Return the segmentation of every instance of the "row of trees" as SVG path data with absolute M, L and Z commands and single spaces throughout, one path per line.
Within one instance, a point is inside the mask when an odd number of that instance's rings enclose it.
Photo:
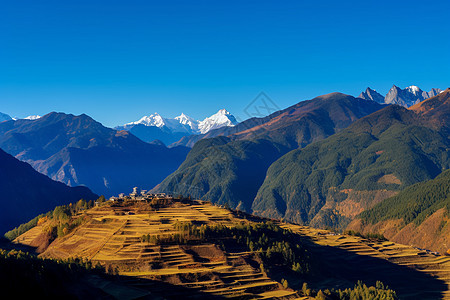
M 320 290 L 316 292 L 312 290 L 308 287 L 307 283 L 304 283 L 301 291 L 304 296 L 312 297 L 318 300 L 386 300 L 393 300 L 398 299 L 395 291 L 390 289 L 381 282 L 377 281 L 375 286 L 368 286 L 361 281 L 358 281 L 356 285 L 352 288 L 348 288 L 343 290 L 339 289 L 338 290 L 332 289 L 325 289 L 324 291 Z
M 170 243 L 183 244 L 203 242 L 211 242 L 223 245 L 226 241 L 236 243 L 248 251 L 254 252 L 263 260 L 264 264 L 270 267 L 278 266 L 287 267 L 291 270 L 298 273 L 308 273 L 309 267 L 308 256 L 305 250 L 301 245 L 298 235 L 297 235 L 270 222 L 260 223 L 252 223 L 238 224 L 233 227 L 228 227 L 220 224 L 209 226 L 203 224 L 199 226 L 189 222 L 178 222 L 174 224 L 174 228 L 177 232 L 170 235 L 152 235 L 148 234 L 141 237 L 141 241 L 157 245 Z

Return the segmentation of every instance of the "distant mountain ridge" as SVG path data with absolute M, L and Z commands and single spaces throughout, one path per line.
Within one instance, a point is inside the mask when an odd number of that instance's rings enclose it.
M 375 101 L 379 103 L 390 104 L 395 104 L 400 105 L 405 107 L 409 107 L 420 102 L 424 100 L 435 96 L 439 94 L 442 90 L 438 88 L 432 88 L 430 92 L 423 91 L 418 87 L 413 85 L 402 89 L 394 85 L 393 85 L 385 97 L 369 87 L 357 97 L 360 98 Z
M 145 143 L 127 131 L 117 131 L 106 127 L 84 114 L 77 116 L 61 113 L 50 113 L 34 121 L 24 119 L 13 121 L 0 122 L 0 147 L 10 154 L 21 160 L 29 163 L 38 171 L 50 177 L 55 180 L 63 182 L 71 186 L 86 185 L 98 194 L 109 196 L 128 191 L 134 186 L 139 186 L 143 188 L 151 188 L 176 169 L 185 158 L 189 149 L 182 147 L 175 147 L 170 149 L 161 145 Z
M 314 132 L 314 130 L 334 127 L 343 128 L 347 126 L 352 122 L 382 107 L 377 104 L 354 101 L 354 97 L 340 93 L 331 93 L 329 94 L 320 96 L 310 100 L 302 101 L 290 107 L 274 112 L 268 116 L 259 118 L 255 117 L 251 118 L 240 123 L 233 127 L 224 127 L 210 131 L 204 134 L 186 136 L 170 146 L 181 146 L 193 147 L 195 143 L 202 139 L 226 136 L 234 140 L 242 140 L 262 138 L 269 138 L 273 141 L 287 146 L 294 149 L 300 145 L 303 147 L 319 138 L 330 135 L 330 129 L 325 132 Z M 323 100 L 324 109 L 318 110 L 319 100 Z M 323 110 L 329 111 L 328 116 L 323 114 Z M 330 124 L 330 119 L 335 120 L 336 124 Z M 344 99 L 345 97 L 346 101 L 334 101 L 335 99 Z M 309 122 L 311 122 L 310 126 L 305 125 Z M 325 122 L 320 126 L 316 125 Z M 286 128 L 290 128 L 287 133 Z M 303 133 L 296 132 L 298 130 Z
M 96 200 L 98 196 L 93 193 L 86 187 L 70 187 L 62 183 L 54 181 L 46 176 L 35 171 L 29 164 L 20 161 L 0 149 L 0 189 L 1 193 L 0 202 L 0 233 L 3 233 L 29 220 L 35 216 L 53 209 L 55 206 L 77 201 L 82 198 L 86 200 Z
M 194 119 L 188 116 L 183 113 L 179 116 L 172 119 L 163 117 L 157 113 L 152 114 L 148 116 L 143 117 L 137 121 L 128 123 L 124 125 L 115 127 L 115 129 L 129 131 L 141 139 L 147 142 L 151 142 L 157 139 L 169 145 L 177 141 L 181 138 L 188 135 L 205 134 L 209 131 L 223 127 L 232 127 L 238 124 L 237 120 L 231 113 L 224 109 L 221 109 L 215 114 L 200 121 Z
M 443 92 L 408 109 L 395 105 L 388 106 L 355 122 L 346 129 L 324 140 L 290 152 L 280 158 L 271 165 L 254 201 L 252 208 L 253 212 L 266 217 L 283 218 L 299 223 L 320 227 L 328 226 L 341 228 L 346 226 L 357 214 L 396 194 L 400 190 L 418 182 L 431 179 L 450 167 L 450 159 L 448 153 L 450 146 L 449 132 L 450 98 L 450 88 Z
M 385 107 L 373 101 L 368 101 L 339 93 L 331 93 L 307 101 L 303 101 L 290 107 L 273 113 L 266 117 L 249 119 L 233 127 L 225 127 L 210 132 L 219 135 L 213 138 L 207 138 L 208 134 L 204 135 L 202 140 L 196 143 L 181 166 L 153 190 L 158 191 L 184 194 L 222 204 L 226 204 L 243 210 L 250 211 L 258 189 L 264 180 L 265 175 L 270 165 L 281 156 L 291 150 L 304 147 L 309 144 L 326 138 L 331 135 L 342 130 L 358 119 Z

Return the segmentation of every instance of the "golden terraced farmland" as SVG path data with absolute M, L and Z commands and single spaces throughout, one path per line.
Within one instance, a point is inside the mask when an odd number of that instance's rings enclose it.
M 81 257 L 102 264 L 109 270 L 113 270 L 124 278 L 121 286 L 105 283 L 99 277 L 96 285 L 102 287 L 106 292 L 119 298 L 160 297 L 169 299 L 184 298 L 287 299 L 297 299 L 303 293 L 281 286 L 281 278 L 270 278 L 261 265 L 254 252 L 220 247 L 220 243 L 178 244 L 174 243 L 158 244 L 142 240 L 143 236 L 163 238 L 178 233 L 175 225 L 180 222 L 210 225 L 221 224 L 230 227 L 240 223 L 258 222 L 260 219 L 230 211 L 206 202 L 194 201 L 190 203 L 175 202 L 168 206 L 154 210 L 144 203 L 131 203 L 127 205 L 105 205 L 84 211 L 79 217 L 83 216 L 89 220 L 76 228 L 65 236 L 55 240 L 46 248 L 41 245 L 47 223 L 40 224 L 17 238 L 14 242 L 41 248 L 41 257 L 58 258 Z M 412 247 L 388 242 L 373 241 L 353 236 L 334 234 L 329 231 L 291 224 L 277 223 L 282 227 L 298 234 L 298 242 L 307 246 L 314 265 L 311 274 L 302 278 L 287 277 L 293 288 L 301 289 L 302 282 L 307 281 L 309 286 L 315 290 L 352 287 L 358 279 L 373 285 L 378 279 L 396 290 L 401 299 L 450 299 L 449 287 L 450 281 L 450 257 L 433 255 Z
M 183 288 L 197 289 L 212 297 L 252 298 L 269 299 L 273 298 L 290 299 L 299 297 L 295 291 L 283 288 L 280 283 L 269 278 L 265 272 L 259 268 L 259 264 L 252 253 L 247 252 L 239 253 L 224 252 L 215 244 L 188 245 L 155 245 L 140 240 L 143 235 L 168 236 L 177 232 L 174 223 L 188 221 L 210 225 L 219 224 L 229 226 L 244 221 L 235 217 L 230 211 L 204 202 L 198 202 L 193 205 L 177 203 L 173 206 L 153 211 L 146 210 L 145 205 L 119 206 L 115 207 L 105 206 L 92 209 L 85 213 L 93 219 L 86 224 L 80 226 L 67 236 L 55 240 L 40 256 L 54 258 L 83 257 L 111 268 L 116 268 L 120 275 L 128 276 L 128 285 L 151 291 L 152 293 L 161 294 L 168 298 L 187 297 Z M 38 239 L 45 224 L 34 228 L 16 239 L 18 243 L 33 245 L 33 240 Z M 181 287 L 180 289 L 158 285 L 159 280 Z

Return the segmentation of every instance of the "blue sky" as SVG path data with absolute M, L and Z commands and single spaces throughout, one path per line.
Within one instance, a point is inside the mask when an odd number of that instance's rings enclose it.
M 414 84 L 426 90 L 436 87 L 445 88 L 449 86 L 450 56 L 450 26 L 448 22 L 449 1 L 197 1 L 3 1 L 0 16 L 0 111 L 17 117 L 59 111 L 76 114 L 86 113 L 109 127 L 138 119 L 143 115 L 158 112 L 164 116 L 173 117 L 183 112 L 199 120 L 223 107 L 242 118 L 244 109 L 260 91 L 266 92 L 279 107 L 283 108 L 318 95 L 336 91 L 357 95 L 369 85 L 384 95 L 393 84 L 403 87 Z

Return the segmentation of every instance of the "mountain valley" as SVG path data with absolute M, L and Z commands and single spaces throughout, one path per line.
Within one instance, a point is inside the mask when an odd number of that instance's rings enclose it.
M 104 195 L 108 197 L 125 190 L 129 190 L 135 185 L 151 188 L 176 169 L 185 158 L 189 148 L 181 147 L 168 148 L 163 145 L 145 143 L 127 131 L 118 131 L 105 127 L 86 115 L 75 116 L 70 114 L 58 113 L 50 113 L 40 118 L 35 120 L 12 120 L 0 123 L 0 148 L 19 159 L 32 165 L 37 171 L 48 176 L 53 179 L 67 184 L 71 186 L 84 185 L 92 189 L 95 193 Z

